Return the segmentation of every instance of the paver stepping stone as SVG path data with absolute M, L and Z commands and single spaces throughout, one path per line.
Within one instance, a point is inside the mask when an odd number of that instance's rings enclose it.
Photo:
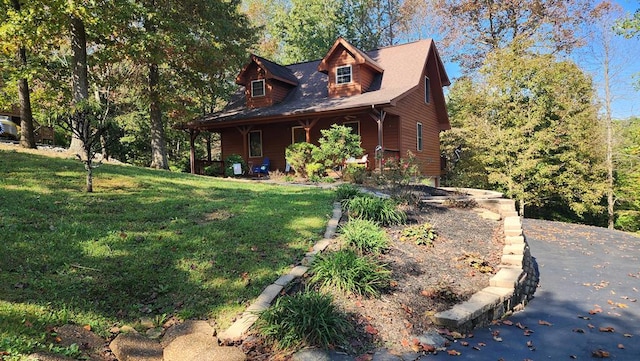
M 157 342 L 139 334 L 126 333 L 128 334 L 120 334 L 110 343 L 110 349 L 119 361 L 163 361 L 163 353 L 161 345 Z

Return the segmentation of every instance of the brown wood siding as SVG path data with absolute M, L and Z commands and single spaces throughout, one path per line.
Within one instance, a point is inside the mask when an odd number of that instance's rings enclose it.
M 329 83 L 328 88 L 329 97 L 333 98 L 336 97 L 344 97 L 362 93 L 362 90 L 360 82 L 360 75 L 359 66 L 355 64 L 355 58 L 345 49 L 340 47 L 340 50 L 333 53 L 328 60 L 329 71 L 328 76 Z M 352 83 L 336 85 L 336 66 L 352 65 Z
M 359 71 L 359 81 L 361 85 L 362 94 L 363 93 L 368 91 L 370 86 L 372 83 L 375 76 L 375 72 L 371 69 L 367 67 L 360 65 L 359 67 L 358 65 Z
M 398 102 L 397 106 L 394 110 L 401 117 L 400 134 L 400 152 L 404 158 L 408 150 L 415 154 L 420 166 L 421 171 L 424 176 L 438 177 L 440 174 L 440 156 L 439 127 L 437 111 L 432 99 L 429 104 L 425 104 L 424 97 L 424 76 L 426 75 L 430 78 L 431 88 L 430 94 L 433 94 L 434 89 L 437 85 L 437 75 L 426 71 L 435 67 L 427 65 L 421 77 L 418 87 L 404 98 Z M 423 133 L 423 151 L 417 151 L 417 123 L 422 123 Z M 429 61 L 433 61 L 434 57 L 429 57 Z
M 243 146 L 243 142 L 241 133 L 235 128 L 228 128 L 230 129 L 225 129 L 220 132 L 221 136 L 221 157 L 223 161 L 229 156 L 233 154 L 237 154 L 244 157 Z
M 396 151 L 400 149 L 399 140 L 399 117 L 391 115 L 387 115 L 383 124 L 383 138 L 384 148 Z
M 277 80 L 271 79 L 267 81 L 270 85 L 270 91 L 267 95 L 272 99 L 272 104 L 280 103 L 285 99 L 288 94 L 289 90 L 291 87 Z

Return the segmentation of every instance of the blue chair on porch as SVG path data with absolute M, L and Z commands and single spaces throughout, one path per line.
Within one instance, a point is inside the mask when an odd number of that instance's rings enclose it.
M 259 166 L 254 166 L 252 170 L 252 173 L 259 175 L 263 174 L 267 175 L 269 174 L 270 164 L 270 159 L 266 156 L 263 160 L 262 164 Z

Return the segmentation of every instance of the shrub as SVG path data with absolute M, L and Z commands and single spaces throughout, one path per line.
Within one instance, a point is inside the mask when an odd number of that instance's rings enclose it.
M 319 178 L 324 172 L 325 168 L 323 164 L 319 163 L 315 163 L 314 162 L 307 164 L 305 167 L 306 174 L 309 178 L 314 177 L 314 176 Z
M 225 160 L 225 171 L 224 169 L 225 176 L 230 177 L 237 176 L 239 176 L 234 174 L 233 164 L 238 163 L 242 164 L 241 165 L 243 174 L 248 172 L 248 168 L 246 163 L 242 157 L 243 156 L 241 156 L 237 154 L 230 154 Z
M 344 315 L 340 313 L 332 302 L 331 296 L 313 291 L 306 291 L 295 295 L 278 298 L 275 304 L 261 313 L 255 325 L 259 333 L 279 349 L 293 350 L 306 346 L 315 346 L 326 348 L 335 345 L 346 344 L 349 335 L 353 332 L 353 328 Z
M 340 239 L 348 246 L 353 249 L 361 255 L 370 254 L 380 254 L 388 248 L 389 242 L 386 232 L 382 229 L 373 221 L 362 219 L 351 219 L 341 227 L 340 232 L 341 232 Z
M 433 246 L 433 241 L 437 238 L 437 234 L 433 226 L 429 223 L 425 223 L 423 224 L 410 226 L 405 228 L 401 233 L 400 240 L 405 241 L 413 242 L 418 245 L 422 245 Z
M 336 289 L 341 292 L 351 293 L 368 297 L 373 297 L 378 296 L 383 289 L 387 288 L 391 280 L 391 272 L 383 265 L 369 257 L 358 256 L 353 250 L 348 249 L 344 249 L 339 251 L 320 255 L 312 265 L 311 270 L 312 275 L 309 280 L 310 283 L 318 285 L 322 288 Z
M 359 196 L 363 195 L 362 191 L 357 187 L 351 184 L 346 183 L 338 186 L 335 191 L 337 200 L 346 200 Z
M 295 143 L 290 145 L 286 148 L 285 153 L 286 160 L 296 172 L 299 176 L 305 178 L 308 176 L 307 169 L 306 170 L 307 165 L 313 163 L 313 155 L 317 150 L 318 147 L 312 144 L 304 142 L 299 143 Z
M 346 126 L 333 124 L 330 128 L 321 130 L 322 137 L 318 140 L 319 146 L 317 150 L 314 154 L 314 159 L 318 162 L 322 163 L 328 169 L 333 169 L 343 164 L 345 160 L 351 157 L 359 157 L 363 154 L 363 150 L 360 146 L 361 140 L 359 135 L 353 133 L 351 128 Z
M 345 203 L 350 217 L 371 220 L 384 226 L 391 225 L 404 224 L 406 221 L 406 214 L 397 208 L 395 203 L 391 200 L 370 196 L 358 196 L 344 202 Z
M 342 174 L 344 180 L 350 182 L 358 184 L 362 184 L 366 180 L 367 174 L 367 170 L 365 165 L 359 164 L 347 164 L 344 168 Z

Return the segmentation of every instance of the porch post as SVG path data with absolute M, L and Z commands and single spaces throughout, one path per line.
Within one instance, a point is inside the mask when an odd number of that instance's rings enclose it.
M 190 168 L 191 174 L 196 174 L 195 163 L 195 140 L 198 135 L 199 135 L 200 131 L 195 129 L 191 129 L 189 130 L 190 136 Z
M 237 127 L 237 130 L 241 133 L 243 140 L 243 159 L 248 163 L 249 156 L 248 151 L 248 135 L 252 128 L 252 126 L 244 126 L 240 127 Z
M 317 123 L 319 119 L 320 118 L 316 118 L 312 120 L 306 120 L 304 121 L 300 120 L 298 121 L 305 131 L 305 140 L 308 144 L 309 143 L 311 142 L 310 131 Z

